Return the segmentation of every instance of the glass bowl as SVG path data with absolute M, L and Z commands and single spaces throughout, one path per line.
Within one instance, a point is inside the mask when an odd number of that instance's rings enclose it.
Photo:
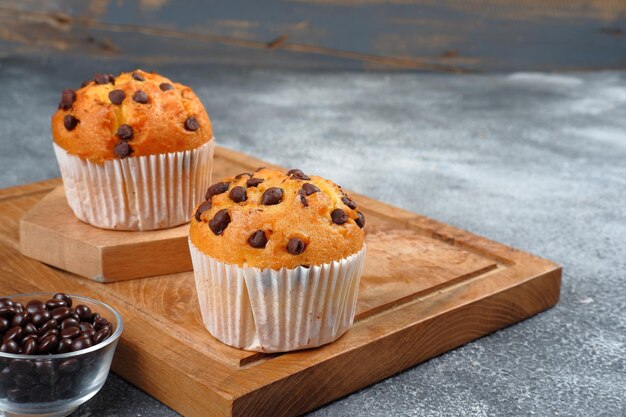
M 73 306 L 83 304 L 109 321 L 113 326 L 112 335 L 98 344 L 79 351 L 50 355 L 25 355 L 0 352 L 0 416 L 15 417 L 25 416 L 55 417 L 66 416 L 71 413 L 80 405 L 92 398 L 102 387 L 105 383 L 119 338 L 123 330 L 123 320 L 117 311 L 109 305 L 93 299 L 76 295 L 70 295 L 73 301 Z M 44 302 L 54 297 L 54 293 L 32 293 L 5 297 L 25 304 L 32 299 L 38 299 Z

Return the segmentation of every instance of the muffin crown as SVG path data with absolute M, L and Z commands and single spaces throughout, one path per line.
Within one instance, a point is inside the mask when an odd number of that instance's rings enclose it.
M 364 237 L 363 228 L 365 220 L 356 203 L 351 199 L 333 182 L 317 176 L 307 176 L 299 170 L 291 170 L 286 173 L 261 167 L 255 173 L 244 173 L 225 179 L 208 187 L 205 201 L 197 207 L 190 226 L 190 237 L 193 244 L 204 253 L 220 261 L 241 266 L 276 269 L 303 266 L 320 265 L 345 258 L 357 252 L 363 247 Z
M 69 89 L 63 91 L 57 112 L 52 116 L 52 132 L 55 143 L 71 154 L 96 162 L 112 159 L 183 151 L 197 148 L 212 139 L 212 128 L 210 120 L 201 102 L 190 88 L 157 74 L 137 70 L 114 77 L 109 74 L 98 74 L 76 91 Z

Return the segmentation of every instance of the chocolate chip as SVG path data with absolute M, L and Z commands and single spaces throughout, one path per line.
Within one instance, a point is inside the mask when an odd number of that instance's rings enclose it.
M 75 313 L 79 316 L 80 320 L 85 321 L 91 320 L 92 314 L 91 310 L 88 306 L 84 305 L 77 305 L 75 308 Z
M 302 189 L 301 188 L 298 192 L 298 195 L 302 204 L 304 207 L 308 207 L 309 206 L 308 201 L 306 198 L 306 194 L 304 190 Z
M 108 84 L 110 83 L 114 85 L 115 83 L 115 78 L 113 75 L 109 74 L 101 74 L 99 73 L 94 76 L 94 81 L 98 84 L 102 85 L 103 84 Z
M 200 128 L 198 122 L 195 117 L 190 117 L 185 120 L 184 125 L 185 129 L 189 131 L 196 131 Z
M 88 85 L 93 81 L 91 80 L 85 80 L 87 81 L 83 81 L 80 86 L 82 88 Z
M 212 201 L 210 200 L 206 200 L 199 206 L 195 213 L 195 218 L 198 222 L 202 221 L 200 216 L 206 211 L 211 209 L 212 205 Z
M 351 209 L 356 209 L 357 205 L 354 201 L 347 196 L 343 196 L 341 201 Z
M 53 299 L 60 300 L 64 301 L 66 307 L 72 307 L 72 302 L 73 304 L 72 298 L 68 295 L 64 293 L 58 293 L 53 296 Z
M 355 223 L 361 228 L 363 228 L 365 224 L 365 219 L 362 213 L 361 212 L 357 212 L 357 219 L 355 219 Z
M 303 253 L 306 248 L 306 244 L 300 239 L 296 238 L 291 238 L 288 243 L 287 246 L 287 250 L 290 254 L 294 255 L 298 255 L 302 253 Z
M 69 89 L 65 89 L 64 91 L 63 89 L 61 100 L 59 104 L 59 108 L 63 110 L 69 110 L 72 106 L 76 100 L 76 94 L 73 90 Z
M 127 142 L 121 142 L 114 146 L 114 153 L 118 158 L 123 159 L 127 157 L 132 154 L 133 150 Z
M 0 352 L 9 353 L 18 353 L 20 348 L 18 344 L 15 340 L 7 340 L 0 345 Z
M 253 174 L 248 172 L 244 172 L 239 174 L 234 177 L 236 179 L 238 179 L 244 176 L 252 177 Z
M 308 180 L 310 180 L 310 178 L 304 174 L 301 170 L 297 169 L 292 169 L 287 172 L 287 175 L 290 175 L 291 179 Z
M 133 98 L 134 101 L 141 104 L 147 104 L 149 101 L 148 97 L 146 93 L 140 90 L 134 93 Z
M 124 141 L 128 141 L 132 140 L 133 136 L 133 129 L 130 125 L 126 124 L 120 125 L 117 131 L 117 135 L 120 139 Z
M 310 183 L 306 183 L 302 185 L 302 189 L 304 192 L 306 196 L 308 196 L 321 191 L 320 190 L 316 185 Z
M 167 83 L 161 83 L 159 86 L 159 87 L 162 91 L 166 91 L 173 90 L 174 88 L 171 84 Z
M 133 72 L 132 74 L 132 78 L 138 81 L 145 81 L 145 79 L 142 75 L 137 72 Z
M 241 186 L 237 186 L 232 188 L 229 194 L 230 199 L 236 203 L 238 203 L 243 202 L 247 200 L 246 189 L 245 187 Z
M 125 92 L 122 90 L 116 89 L 118 90 L 113 90 L 109 92 L 108 97 L 112 104 L 118 105 L 122 103 L 126 96 Z
M 251 235 L 248 240 L 249 245 L 254 248 L 265 248 L 265 247 L 267 243 L 267 239 L 263 230 L 258 230 Z
M 47 309 L 45 305 L 42 301 L 38 300 L 32 300 L 27 303 L 26 309 L 29 313 L 33 314 L 38 311 Z
M 262 170 L 267 169 L 267 168 L 263 166 L 264 167 L 259 167 L 254 171 L 257 172 L 258 172 Z
M 331 216 L 332 220 L 334 223 L 339 225 L 343 224 L 347 221 L 348 217 L 344 210 L 340 209 L 336 209 L 331 212 Z
M 48 310 L 52 310 L 57 308 L 60 307 L 64 307 L 66 306 L 66 302 L 63 300 L 53 299 L 49 299 L 51 300 L 46 301 L 46 307 Z
M 211 200 L 212 196 L 221 194 L 227 191 L 229 187 L 230 183 L 231 182 L 220 182 L 210 186 L 207 190 L 205 197 L 206 200 Z
M 260 184 L 264 182 L 264 179 L 260 178 L 251 178 L 246 181 L 246 186 L 249 187 L 256 187 Z
M 78 119 L 71 115 L 65 115 L 63 122 L 66 129 L 66 130 L 70 131 L 74 130 L 77 125 L 80 121 Z
M 209 227 L 215 235 L 222 235 L 229 224 L 231 220 L 230 216 L 227 209 L 222 209 L 215 214 L 214 218 L 209 221 Z
M 276 187 L 269 187 L 263 194 L 261 203 L 264 205 L 274 205 L 278 204 L 282 201 L 283 195 L 283 189 Z
M 89 338 L 85 336 L 81 336 L 72 342 L 71 351 L 76 351 L 80 350 L 85 349 L 92 346 L 94 344 L 93 343 L 90 338 Z

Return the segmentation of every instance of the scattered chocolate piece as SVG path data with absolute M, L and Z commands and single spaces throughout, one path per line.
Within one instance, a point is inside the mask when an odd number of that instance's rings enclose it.
M 165 92 L 166 91 L 173 90 L 174 88 L 171 84 L 167 83 L 161 83 L 159 86 L 160 89 Z
M 120 139 L 124 141 L 128 141 L 132 140 L 133 136 L 133 129 L 130 125 L 126 124 L 120 125 L 117 131 L 117 135 Z
M 237 186 L 232 188 L 229 194 L 230 199 L 236 203 L 238 203 L 243 202 L 247 200 L 246 188 L 242 186 Z
M 215 235 L 222 235 L 224 231 L 225 231 L 231 220 L 230 216 L 227 209 L 222 209 L 215 214 L 214 218 L 209 221 L 209 227 Z
M 254 248 L 265 248 L 265 247 L 267 243 L 267 239 L 263 230 L 258 230 L 251 235 L 248 240 L 249 245 Z
M 145 79 L 142 75 L 137 72 L 133 72 L 132 74 L 132 78 L 138 81 L 145 81 Z
M 306 196 L 308 196 L 321 191 L 320 190 L 316 185 L 310 183 L 306 183 L 302 185 L 302 189 L 304 192 Z
M 355 223 L 361 228 L 363 228 L 365 224 L 365 220 L 364 216 L 361 212 L 357 212 L 357 219 L 355 219 Z
M 264 205 L 274 205 L 278 204 L 282 201 L 283 195 L 283 189 L 276 187 L 269 187 L 263 194 L 261 203 Z
M 201 221 L 201 215 L 206 211 L 211 209 L 212 205 L 212 201 L 209 199 L 200 204 L 200 205 L 196 211 L 195 215 L 195 219 L 199 222 Z
M 306 176 L 301 170 L 297 169 L 292 169 L 287 172 L 287 175 L 289 175 L 291 179 L 308 180 L 310 180 L 310 177 Z
M 347 221 L 348 217 L 344 210 L 340 209 L 334 209 L 331 213 L 331 217 L 333 222 L 336 224 L 341 225 L 345 223 Z
M 199 124 L 196 118 L 192 116 L 192 117 L 187 118 L 184 123 L 184 126 L 186 130 L 191 131 L 197 131 L 199 128 Z
M 306 248 L 306 245 L 301 239 L 297 238 L 291 238 L 288 243 L 287 246 L 287 250 L 290 254 L 294 255 L 298 255 L 302 253 L 303 253 Z
M 69 89 L 65 89 L 64 91 L 63 89 L 61 100 L 59 104 L 59 108 L 63 110 L 69 110 L 72 106 L 76 100 L 76 94 L 74 90 Z
M 94 82 L 101 85 L 106 84 L 115 84 L 115 78 L 113 75 L 109 74 L 101 74 L 99 73 L 94 76 Z
M 128 143 L 126 142 L 121 142 L 114 146 L 114 153 L 118 158 L 122 159 L 127 157 L 132 154 L 132 149 Z
M 306 198 L 306 193 L 302 188 L 298 191 L 298 195 L 300 199 L 300 200 L 304 207 L 308 207 L 309 206 L 308 201 Z
M 242 178 L 240 177 L 247 176 L 252 177 L 253 174 L 248 172 L 243 172 L 245 173 L 241 173 L 235 176 L 234 178 L 237 179 Z
M 212 196 L 221 194 L 227 191 L 229 187 L 230 183 L 231 182 L 220 182 L 210 186 L 207 190 L 205 197 L 206 200 L 211 200 Z
M 342 198 L 342 202 L 351 209 L 356 209 L 357 205 L 354 201 L 347 196 L 343 196 Z
M 65 115 L 63 121 L 64 126 L 66 130 L 71 131 L 75 129 L 79 122 L 79 120 L 73 116 L 71 115 Z
M 134 93 L 133 98 L 134 101 L 141 104 L 147 104 L 149 101 L 148 97 L 146 93 L 140 90 Z
M 118 90 L 113 90 L 109 92 L 108 97 L 112 104 L 118 105 L 122 103 L 126 96 L 125 92 L 122 90 L 116 89 Z
M 83 81 L 80 86 L 82 88 L 88 85 L 93 81 L 91 80 L 85 80 L 87 81 Z
M 249 187 L 256 187 L 260 184 L 264 182 L 264 179 L 260 178 L 251 178 L 246 181 L 246 186 Z

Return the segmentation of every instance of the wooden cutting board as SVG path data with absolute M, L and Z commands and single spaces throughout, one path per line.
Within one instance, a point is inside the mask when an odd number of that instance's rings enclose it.
M 357 317 L 353 328 L 335 343 L 312 350 L 270 355 L 233 349 L 216 341 L 203 327 L 198 307 L 192 272 L 186 272 L 104 284 L 81 278 L 26 257 L 19 252 L 19 222 L 26 212 L 60 184 L 60 179 L 0 190 L 0 295 L 41 291 L 62 291 L 101 299 L 115 306 L 126 320 L 126 326 L 113 363 L 113 371 L 185 416 L 291 416 L 301 414 L 496 330 L 529 317 L 553 306 L 559 299 L 561 267 L 552 262 L 363 196 L 354 195 L 366 217 L 367 260 L 360 288 Z M 267 163 L 218 147 L 215 158 L 214 179 L 250 170 Z M 123 263 L 132 263 L 138 254 L 130 250 Z

